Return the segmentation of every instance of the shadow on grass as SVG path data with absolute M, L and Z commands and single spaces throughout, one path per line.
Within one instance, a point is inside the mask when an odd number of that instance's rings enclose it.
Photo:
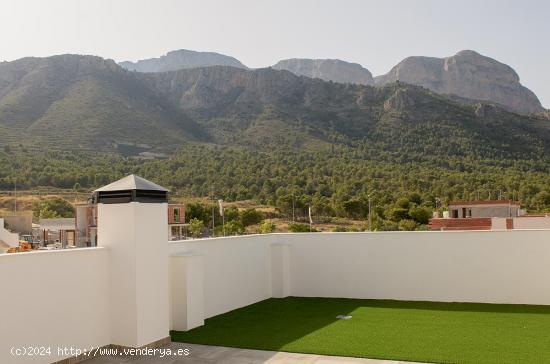
M 550 362 L 550 354 L 545 354 L 550 341 L 546 338 L 550 320 L 550 306 L 540 306 L 464 303 L 450 303 L 329 298 L 309 298 L 290 297 L 282 299 L 270 299 L 208 319 L 203 326 L 187 332 L 171 332 L 172 341 L 253 349 L 401 360 L 446 363 L 489 363 Z M 353 315 L 350 320 L 336 319 L 337 315 Z
M 341 314 L 347 314 L 355 309 L 358 305 L 350 300 L 347 305 L 344 301 L 336 307 L 330 302 L 323 299 L 313 302 L 309 299 L 291 297 L 282 299 L 273 298 L 210 318 L 205 320 L 205 325 L 186 332 L 171 331 L 172 341 L 226 346 L 244 348 L 253 348 L 267 350 L 279 350 L 287 344 L 340 320 L 335 317 Z

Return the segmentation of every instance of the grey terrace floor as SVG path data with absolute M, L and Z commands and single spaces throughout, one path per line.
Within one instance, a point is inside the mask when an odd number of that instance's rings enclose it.
M 162 357 L 156 356 L 105 356 L 97 357 L 84 361 L 85 364 L 155 364 L 185 364 L 189 363 L 198 364 L 257 364 L 261 363 L 278 364 L 298 363 L 303 364 L 349 364 L 353 363 L 362 364 L 413 364 L 408 362 L 353 358 L 307 354 L 303 354 L 279 352 L 242 349 L 214 346 L 179 343 L 174 342 L 161 349 L 171 349 L 173 353 L 179 349 L 189 349 L 189 355 L 171 356 L 166 356 Z

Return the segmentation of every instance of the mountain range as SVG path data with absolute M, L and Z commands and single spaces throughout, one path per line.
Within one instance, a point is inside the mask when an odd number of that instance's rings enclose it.
M 145 59 L 134 62 L 128 61 L 120 62 L 119 65 L 124 68 L 132 71 L 145 72 L 163 72 L 189 68 L 216 66 L 228 66 L 245 69 L 248 68 L 235 58 L 214 52 L 200 52 L 182 49 L 180 50 L 172 51 L 158 58 Z
M 182 69 L 174 71 L 141 73 L 124 69 L 113 61 L 94 56 L 63 55 L 44 58 L 26 58 L 11 62 L 0 63 L 0 141 L 2 145 L 24 144 L 32 147 L 113 151 L 131 150 L 170 153 L 185 143 L 202 143 L 245 146 L 268 150 L 275 147 L 325 149 L 340 145 L 351 146 L 366 143 L 379 146 L 380 151 L 403 153 L 406 146 L 427 154 L 534 157 L 544 152 L 550 142 L 549 121 L 544 115 L 519 115 L 497 105 L 480 102 L 464 103 L 433 92 L 426 88 L 399 82 L 377 86 L 330 82 L 269 68 L 252 70 L 227 66 L 214 66 Z
M 398 81 L 420 86 L 453 98 L 461 98 L 466 102 L 470 100 L 495 103 L 512 111 L 525 114 L 543 112 L 544 108 L 534 93 L 522 85 L 516 72 L 509 66 L 471 50 L 464 50 L 450 57 L 441 58 L 429 57 L 408 57 L 392 68 L 387 74 L 373 77 L 370 71 L 358 64 L 335 59 L 288 59 L 282 60 L 273 65 L 273 69 L 289 71 L 299 76 L 305 76 L 335 82 L 368 85 L 383 85 Z M 135 62 L 120 62 L 121 67 L 142 72 L 157 72 L 217 65 L 234 67 L 246 69 L 247 67 L 235 58 L 214 53 L 180 50 L 171 52 L 159 58 L 148 59 Z

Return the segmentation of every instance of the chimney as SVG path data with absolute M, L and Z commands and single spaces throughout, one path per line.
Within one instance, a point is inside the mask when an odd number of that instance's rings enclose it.
M 136 175 L 130 175 L 94 191 L 93 198 L 98 207 L 98 246 L 110 248 L 110 273 L 112 278 L 110 284 L 111 318 L 111 343 L 118 346 L 137 348 L 145 346 L 153 347 L 169 342 L 169 308 L 167 220 L 167 196 L 168 190 Z

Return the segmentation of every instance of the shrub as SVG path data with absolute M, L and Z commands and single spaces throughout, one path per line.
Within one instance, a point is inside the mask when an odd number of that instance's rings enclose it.
M 294 223 L 290 223 L 292 224 L 289 224 L 289 230 L 292 232 L 316 232 L 317 230 L 311 227 L 311 229 L 309 224 Z
M 347 232 L 348 230 L 347 231 L 346 227 L 341 226 L 337 226 L 332 229 L 332 232 Z
M 244 210 L 243 210 L 240 215 L 240 219 L 243 226 L 248 226 L 257 224 L 261 223 L 264 219 L 264 217 L 262 213 L 253 208 L 248 208 Z
M 413 220 L 408 219 L 404 219 L 399 222 L 399 230 L 408 231 L 412 231 L 416 229 L 416 222 Z
M 263 234 L 272 233 L 275 229 L 275 224 L 274 224 L 270 221 L 264 221 L 260 224 L 259 228 L 259 232 Z
M 189 221 L 189 231 L 191 235 L 195 238 L 198 238 L 202 236 L 204 228 L 204 224 L 203 221 L 196 218 L 194 218 Z
M 228 235 L 236 235 L 244 233 L 244 228 L 241 222 L 237 220 L 233 220 L 226 223 L 225 224 L 225 234 Z
M 33 210 L 33 216 L 36 221 L 42 218 L 69 218 L 74 217 L 74 209 L 73 205 L 69 202 L 63 199 L 58 197 L 56 198 L 34 202 L 32 210 Z
M 417 206 L 413 206 L 409 211 L 409 216 L 416 221 L 421 224 L 427 224 L 432 214 L 432 210 L 428 208 L 424 207 Z
M 404 219 L 408 218 L 408 210 L 404 208 L 400 207 L 390 207 L 385 213 L 387 219 L 388 219 L 394 222 L 397 222 Z

